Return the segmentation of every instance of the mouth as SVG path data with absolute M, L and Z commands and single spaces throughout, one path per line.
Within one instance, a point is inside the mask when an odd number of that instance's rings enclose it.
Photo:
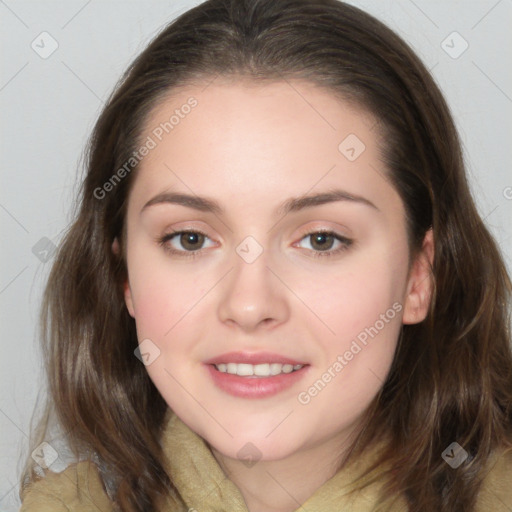
M 230 352 L 203 362 L 212 382 L 217 388 L 230 395 L 240 398 L 264 398 L 279 394 L 288 389 L 292 389 L 307 375 L 310 364 L 279 355 L 266 352 L 253 353 L 245 352 Z
M 220 372 L 243 377 L 262 378 L 266 378 L 283 374 L 289 374 L 297 371 L 307 365 L 301 364 L 294 365 L 287 363 L 288 364 L 276 363 L 265 363 L 259 364 L 239 363 L 230 362 L 212 365 Z

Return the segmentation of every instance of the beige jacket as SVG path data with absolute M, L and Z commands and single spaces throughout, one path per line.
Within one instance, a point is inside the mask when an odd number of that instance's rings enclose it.
M 173 481 L 185 502 L 178 503 L 169 497 L 162 499 L 157 509 L 162 512 L 249 512 L 238 488 L 225 475 L 203 440 L 191 430 L 175 415 L 169 412 L 167 425 L 163 438 L 164 452 L 174 454 L 166 469 L 174 476 Z M 23 504 L 19 512 L 113 512 L 113 506 L 104 489 L 94 463 L 83 461 L 69 467 L 61 473 L 51 473 L 43 479 L 29 486 L 22 494 Z M 362 491 L 351 492 L 355 471 L 369 461 L 365 460 L 340 471 L 315 492 L 297 511 L 318 512 L 370 512 L 379 499 L 379 484 L 371 484 Z M 485 479 L 478 501 L 477 512 L 512 512 L 512 449 L 491 463 L 492 468 Z M 407 512 L 407 507 L 400 497 L 393 502 L 387 502 L 382 510 L 393 512 Z

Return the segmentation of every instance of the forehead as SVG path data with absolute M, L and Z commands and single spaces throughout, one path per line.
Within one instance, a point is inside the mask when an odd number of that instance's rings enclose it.
M 306 143 L 308 147 L 321 141 L 337 148 L 340 136 L 347 132 L 358 135 L 360 139 L 367 139 L 370 146 L 377 132 L 368 134 L 377 124 L 373 116 L 366 110 L 337 96 L 331 91 L 308 82 L 296 81 L 255 82 L 247 79 L 220 78 L 196 86 L 182 87 L 174 91 L 153 108 L 145 123 L 143 134 L 154 134 L 160 140 L 160 134 L 165 142 L 179 144 L 180 138 L 190 136 L 190 129 L 198 130 L 212 142 L 226 146 L 243 138 L 245 151 L 253 148 L 255 152 L 264 149 L 267 154 L 277 147 L 282 155 L 283 144 L 289 141 L 291 149 Z M 278 131 L 280 136 L 277 140 L 272 138 Z M 188 107 L 193 102 L 194 108 Z
M 382 187 L 389 187 L 384 167 L 380 159 L 380 140 L 375 119 L 365 111 L 336 97 L 333 93 L 309 83 L 286 81 L 266 83 L 218 79 L 212 82 L 178 89 L 154 108 L 146 120 L 141 141 L 152 140 L 152 148 L 139 164 L 133 195 L 147 197 L 168 188 L 229 199 L 231 203 L 253 201 L 277 201 L 284 196 L 305 194 L 310 191 L 343 186 L 356 195 L 365 193 L 375 197 L 382 193 Z

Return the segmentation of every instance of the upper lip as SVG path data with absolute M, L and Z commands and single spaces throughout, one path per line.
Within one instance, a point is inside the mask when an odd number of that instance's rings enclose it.
M 268 363 L 275 363 L 297 365 L 305 365 L 306 363 L 292 359 L 288 357 L 269 352 L 255 352 L 251 353 L 247 352 L 231 352 L 219 355 L 205 361 L 203 362 L 206 364 L 213 364 L 215 365 L 225 363 L 244 363 L 254 365 Z

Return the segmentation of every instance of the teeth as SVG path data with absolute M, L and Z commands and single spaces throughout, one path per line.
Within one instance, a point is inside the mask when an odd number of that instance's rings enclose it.
M 218 371 L 225 373 L 242 376 L 252 376 L 265 377 L 274 376 L 283 373 L 287 374 L 300 369 L 304 366 L 300 364 L 295 365 L 275 363 L 267 363 L 254 365 L 243 363 L 222 363 L 215 365 Z
M 267 376 L 271 375 L 270 364 L 266 363 L 267 364 L 263 364 L 255 365 L 253 368 L 253 374 L 257 376 Z
M 269 365 L 270 369 L 270 374 L 272 375 L 276 375 L 280 373 L 281 373 L 283 365 L 278 363 L 273 363 Z
M 242 376 L 249 376 L 254 375 L 254 368 L 252 365 L 248 364 L 238 364 L 237 367 L 236 374 Z

